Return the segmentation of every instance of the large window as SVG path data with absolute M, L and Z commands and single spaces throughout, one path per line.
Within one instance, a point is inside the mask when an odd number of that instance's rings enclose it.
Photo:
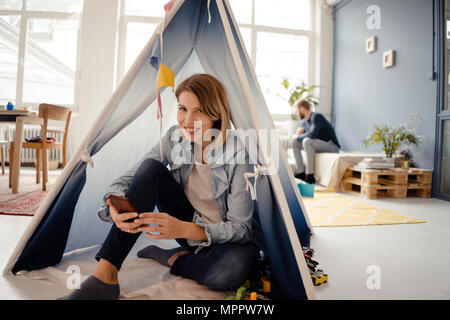
M 450 0 L 446 0 L 444 3 L 444 9 L 441 17 L 445 22 L 442 34 L 441 43 L 445 46 L 442 51 L 444 54 L 442 68 L 443 71 L 439 80 L 442 84 L 442 96 L 439 100 L 439 112 L 437 116 L 438 135 L 436 138 L 438 145 L 436 159 L 436 169 L 437 173 L 435 182 L 437 196 L 450 201 Z
M 119 43 L 118 69 L 119 81 L 128 70 L 152 35 L 164 14 L 164 5 L 169 1 L 163 0 L 154 0 L 150 1 L 134 0 L 125 0 L 121 2 L 121 13 Z
M 0 0 L 0 88 L 0 104 L 5 104 L 10 101 L 19 106 L 35 106 L 43 102 L 72 106 L 76 104 L 77 70 L 78 62 L 80 23 L 84 0 Z
M 298 84 L 302 81 L 312 84 L 314 80 L 313 67 L 313 47 L 312 43 L 314 20 L 312 0 L 229 0 L 234 14 L 240 29 L 246 47 L 255 69 L 256 74 L 270 112 L 274 114 L 290 114 L 292 110 L 282 97 L 286 97 L 286 91 L 281 84 L 283 79 L 288 79 L 291 83 Z
M 446 78 L 447 80 L 446 86 L 447 96 L 446 102 L 444 106 L 444 109 L 450 109 L 450 10 L 448 10 L 446 20 L 446 42 L 445 40 L 446 48 L 445 50 L 446 54 L 447 76 Z
M 442 146 L 442 158 L 441 179 L 440 192 L 447 195 L 450 195 L 450 120 L 445 120 L 443 125 Z
M 243 40 L 259 81 L 269 109 L 272 114 L 287 115 L 291 113 L 291 109 L 282 96 L 287 92 L 281 84 L 283 79 L 287 79 L 291 82 L 297 84 L 303 81 L 310 84 L 314 84 L 312 43 L 314 20 L 312 0 L 228 0 L 238 23 Z M 138 0 L 124 0 L 121 9 L 120 48 L 118 65 L 120 70 L 118 79 L 122 78 L 151 36 L 164 13 L 163 7 L 167 0 L 142 1 Z

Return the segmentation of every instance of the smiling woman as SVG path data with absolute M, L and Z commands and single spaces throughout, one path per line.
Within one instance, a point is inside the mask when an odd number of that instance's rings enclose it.
M 215 78 L 207 74 L 197 74 L 183 81 L 178 87 L 175 94 L 179 102 L 179 107 L 177 115 L 178 125 L 182 128 L 188 131 L 192 139 L 196 128 L 198 133 L 201 129 L 204 134 L 211 129 L 216 129 L 221 131 L 222 144 L 226 142 L 226 130 L 230 129 L 230 111 L 226 94 L 225 89 L 221 83 Z M 202 150 L 206 147 L 207 141 L 202 142 Z M 203 141 L 206 137 L 199 135 Z
M 186 138 L 193 142 L 201 143 L 203 148 L 203 141 L 202 132 L 213 128 L 214 121 L 209 118 L 204 112 L 202 107 L 196 95 L 188 91 L 183 91 L 178 98 L 179 102 L 177 117 L 178 122 L 181 128 L 187 133 Z
M 235 161 L 244 149 L 237 144 L 237 136 L 230 129 L 230 112 L 225 88 L 216 78 L 207 74 L 194 74 L 179 85 L 176 91 L 178 102 L 177 125 L 171 127 L 162 140 L 162 160 L 160 154 L 159 143 L 124 175 L 114 180 L 104 198 L 106 205 L 98 211 L 101 219 L 114 223 L 96 258 L 99 262 L 95 271 L 80 287 L 62 299 L 117 299 L 119 295 L 118 273 L 122 264 L 141 233 L 152 239 L 175 239 L 181 246 L 168 250 L 152 245 L 138 251 L 138 257 L 156 260 L 162 264 L 170 267 L 173 274 L 194 280 L 201 284 L 217 290 L 233 290 L 240 286 L 256 268 L 260 249 L 254 242 L 253 232 L 259 232 L 252 224 L 253 204 L 250 193 L 245 190 L 247 184 L 243 173 L 255 171 L 246 154 L 244 163 Z M 119 212 L 108 199 L 112 194 L 126 197 L 138 212 Z M 232 157 L 225 163 L 219 159 L 204 157 L 208 145 L 219 148 L 224 148 L 223 153 Z M 201 148 L 203 157 L 188 157 L 181 163 L 176 162 L 174 149 L 181 149 L 183 153 L 191 155 L 196 146 Z M 208 133 L 216 129 L 215 139 L 209 138 Z M 154 212 L 156 205 L 159 212 Z

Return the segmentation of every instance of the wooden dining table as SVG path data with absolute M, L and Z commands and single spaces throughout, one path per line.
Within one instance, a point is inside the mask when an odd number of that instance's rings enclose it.
M 15 123 L 14 148 L 14 154 L 9 154 L 10 160 L 10 168 L 9 173 L 11 176 L 11 183 L 12 193 L 18 193 L 19 187 L 19 181 L 21 161 L 22 144 L 24 124 L 26 123 L 37 124 L 43 125 L 43 118 L 38 117 L 37 113 L 31 111 L 25 110 L 0 110 L 0 123 Z M 11 169 L 11 156 L 12 158 L 12 163 L 14 163 L 12 170 Z

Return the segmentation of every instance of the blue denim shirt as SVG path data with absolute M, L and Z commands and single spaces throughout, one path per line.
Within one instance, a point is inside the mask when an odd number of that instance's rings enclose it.
M 254 165 L 250 163 L 248 154 L 244 146 L 233 130 L 228 130 L 226 142 L 223 147 L 214 147 L 212 142 L 208 147 L 207 160 L 211 167 L 210 181 L 211 191 L 223 220 L 213 224 L 207 224 L 202 218 L 199 212 L 194 211 L 193 222 L 204 227 L 207 237 L 207 241 L 200 241 L 188 240 L 189 245 L 198 247 L 196 252 L 211 244 L 228 243 L 244 243 L 252 240 L 252 219 L 254 207 L 250 192 L 246 188 L 245 172 L 254 172 Z M 176 181 L 184 187 L 189 177 L 192 168 L 193 150 L 191 142 L 179 136 L 179 125 L 173 125 L 166 133 L 162 139 L 162 162 L 161 159 L 159 142 L 132 168 L 123 175 L 112 182 L 107 193 L 103 197 L 104 204 L 97 213 L 102 220 L 112 222 L 106 202 L 110 194 L 124 195 L 141 163 L 146 159 L 150 158 L 160 161 L 165 165 L 169 165 L 171 173 Z M 250 183 L 254 184 L 254 178 L 250 178 Z

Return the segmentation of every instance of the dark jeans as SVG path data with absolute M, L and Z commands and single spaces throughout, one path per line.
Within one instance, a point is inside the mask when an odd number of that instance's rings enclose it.
M 243 244 L 226 243 L 208 246 L 194 254 L 196 247 L 190 247 L 185 239 L 175 239 L 178 243 L 193 253 L 178 257 L 170 270 L 172 274 L 195 280 L 199 283 L 218 290 L 231 290 L 243 284 L 252 271 L 256 269 L 259 252 L 259 248 L 251 242 Z M 147 159 L 141 165 L 137 171 L 125 195 L 134 204 L 138 212 L 145 212 L 154 211 L 155 204 L 160 212 L 165 212 L 183 221 L 192 221 L 194 210 L 186 196 L 182 187 L 173 177 L 169 170 L 161 162 L 151 159 Z M 120 269 L 123 262 L 139 237 L 140 233 L 132 234 L 121 231 L 114 223 L 107 237 L 96 257 L 97 261 L 104 259 Z

